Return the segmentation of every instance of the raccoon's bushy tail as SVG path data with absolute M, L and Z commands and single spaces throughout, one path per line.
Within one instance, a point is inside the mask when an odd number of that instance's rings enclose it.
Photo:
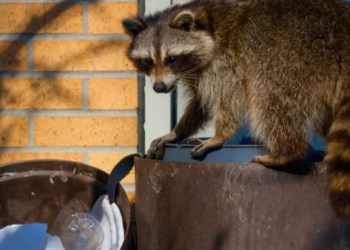
M 329 181 L 328 183 L 329 187 L 331 204 L 336 215 L 341 218 L 350 218 L 350 98 L 346 98 L 341 103 L 328 135 L 326 137 L 328 152 L 325 161 L 328 165 L 329 171 Z

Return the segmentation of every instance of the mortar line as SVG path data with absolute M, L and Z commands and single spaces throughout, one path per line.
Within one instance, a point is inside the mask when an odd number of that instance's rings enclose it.
M 82 106 L 83 110 L 89 110 L 89 80 L 87 79 L 83 79 L 82 82 Z
M 14 110 L 10 109 L 8 110 L 0 110 L 0 114 L 2 115 L 11 116 L 32 116 L 34 117 L 39 116 L 62 117 L 81 117 L 79 116 L 90 117 L 106 116 L 117 117 L 137 117 L 137 111 L 135 110 L 34 110 L 30 109 L 26 110 Z
M 86 151 L 84 154 L 83 152 L 83 163 L 88 164 L 89 164 L 89 155 Z
M 129 2 L 133 3 L 138 1 L 136 0 L 0 0 L 0 3 L 85 3 L 108 2 Z
M 33 147 L 15 148 L 0 148 L 0 153 L 47 153 L 51 152 L 64 153 L 116 153 L 133 153 L 137 152 L 137 147 L 109 147 L 111 146 L 105 147 L 49 147 L 31 146 Z
M 35 142 L 34 133 L 35 135 L 34 129 L 35 131 L 34 126 L 34 119 L 33 115 L 29 115 L 28 118 L 28 146 L 31 147 L 35 146 Z
M 89 71 L 85 72 L 81 71 L 70 72 L 64 71 L 59 71 L 37 72 L 12 72 L 0 71 L 0 78 L 78 78 L 76 79 L 86 78 L 137 78 L 137 73 L 134 71 L 103 71 L 97 72 Z
M 32 72 L 34 71 L 34 54 L 33 41 L 31 40 L 30 39 L 27 43 L 27 71 Z
M 14 40 L 19 41 L 28 41 L 32 40 L 36 41 L 40 40 L 86 40 L 90 41 L 99 40 L 116 40 L 114 41 L 123 40 L 128 40 L 130 39 L 127 35 L 123 34 L 90 34 L 86 33 L 76 34 L 20 34 L 16 33 L 14 34 L 0 34 L 0 40 L 5 41 L 10 41 Z
M 83 32 L 84 34 L 88 34 L 89 32 L 88 14 L 88 7 L 89 3 L 88 2 L 84 2 L 82 3 L 83 11 Z

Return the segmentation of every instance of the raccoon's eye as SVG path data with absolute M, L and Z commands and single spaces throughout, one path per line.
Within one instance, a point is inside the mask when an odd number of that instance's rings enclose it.
M 175 64 L 177 62 L 178 58 L 179 57 L 173 56 L 169 57 L 167 59 L 167 64 L 172 65 L 170 64 Z
M 145 65 L 149 66 L 147 67 L 152 67 L 153 65 L 153 60 L 151 59 L 144 59 L 143 61 Z

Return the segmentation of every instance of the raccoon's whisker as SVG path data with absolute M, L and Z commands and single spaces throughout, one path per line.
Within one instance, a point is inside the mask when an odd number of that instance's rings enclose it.
M 179 77 L 182 76 L 186 76 L 191 74 L 193 72 L 183 72 L 178 75 Z
M 178 76 L 179 78 L 184 77 L 193 77 L 200 78 L 195 74 L 188 73 L 186 74 L 179 74 Z
M 197 82 L 201 79 L 195 78 L 181 78 L 181 80 L 189 84 L 194 84 L 199 83 Z
M 200 80 L 200 78 L 198 77 L 192 76 L 194 77 L 181 77 L 181 79 L 192 80 Z
M 153 84 L 147 81 L 146 80 L 145 88 L 149 89 L 153 89 Z
M 194 84 L 187 81 L 182 81 L 183 85 L 188 86 L 190 86 L 196 89 L 198 89 L 198 86 Z
M 198 79 L 200 78 L 190 77 L 180 77 L 179 79 L 183 81 L 200 80 Z
M 180 75 L 177 77 L 182 78 L 193 78 L 200 79 L 200 77 L 196 75 L 192 74 L 187 74 L 185 75 Z
M 197 88 L 198 88 L 198 85 L 193 83 L 194 82 L 188 81 L 183 81 L 183 83 L 182 84 L 186 86 L 191 86 Z
M 187 72 L 189 73 L 185 73 L 179 74 L 184 77 L 188 76 L 193 77 L 200 77 L 198 75 L 192 72 Z
M 188 86 L 190 86 L 194 88 L 194 89 L 198 89 L 198 86 L 193 85 L 189 84 L 185 84 Z
M 188 73 L 184 73 L 177 75 L 180 77 L 191 76 L 195 76 L 199 77 L 197 75 L 190 72 Z
M 193 69 L 188 70 L 180 73 L 179 75 L 184 75 L 188 74 L 193 73 L 198 70 L 197 68 L 193 68 Z

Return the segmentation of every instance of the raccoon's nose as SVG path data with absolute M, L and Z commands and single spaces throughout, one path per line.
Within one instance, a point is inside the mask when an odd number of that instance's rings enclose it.
M 163 83 L 162 82 L 160 83 L 155 83 L 153 87 L 154 91 L 158 93 L 163 93 L 167 90 L 167 86 Z

